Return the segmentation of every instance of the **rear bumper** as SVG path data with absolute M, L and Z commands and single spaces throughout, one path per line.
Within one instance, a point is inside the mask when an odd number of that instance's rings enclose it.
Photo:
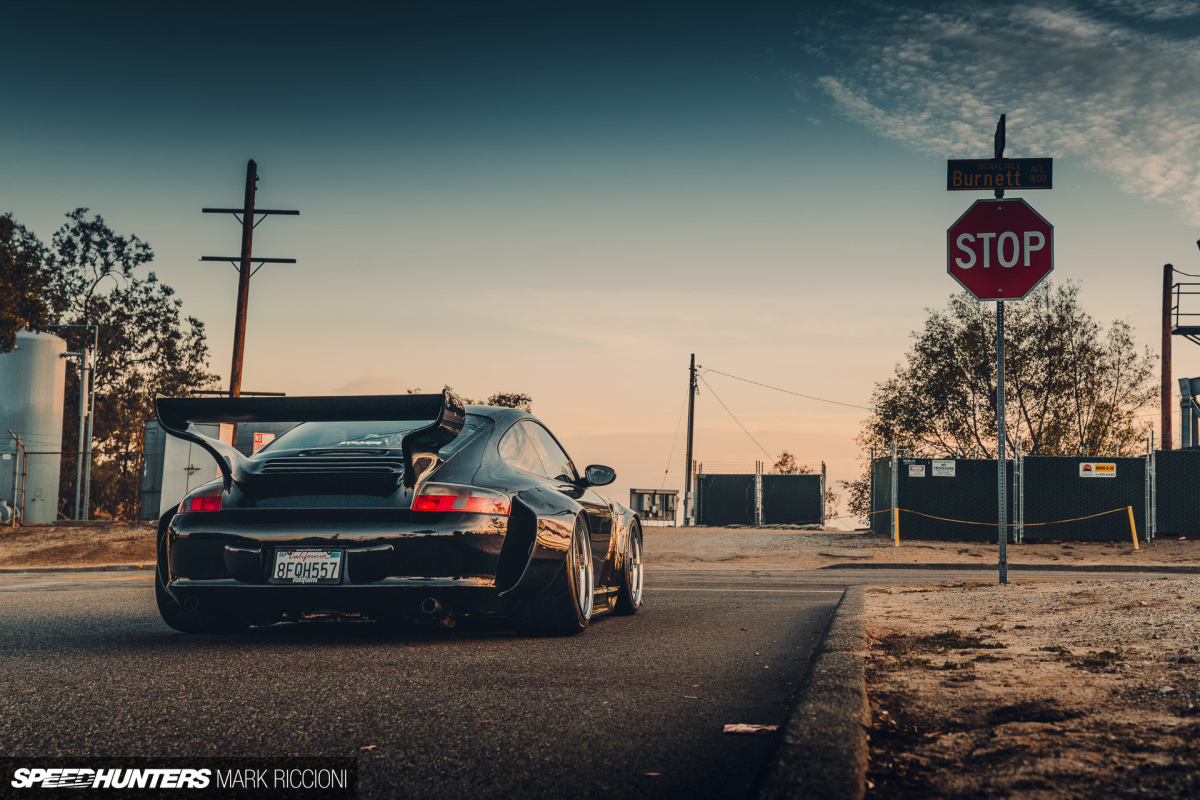
M 456 612 L 508 614 L 514 610 L 516 602 L 499 597 L 494 585 L 449 579 L 386 579 L 370 585 L 345 584 L 310 586 L 250 585 L 233 579 L 215 580 L 175 579 L 167 587 L 178 602 L 195 601 L 202 608 L 218 608 L 255 617 L 276 617 L 283 614 L 326 611 L 355 612 L 384 617 L 416 613 L 425 598 L 436 598 L 447 610 Z
M 544 589 L 561 567 L 566 551 L 534 545 L 544 532 L 533 517 L 456 513 L 413 512 L 405 510 L 237 510 L 205 513 L 180 513 L 171 520 L 165 545 L 167 589 L 180 603 L 188 600 L 256 611 L 331 610 L 392 611 L 431 596 L 462 611 L 476 610 L 508 613 L 519 600 Z M 281 585 L 269 582 L 277 549 L 324 548 L 341 550 L 346 556 L 339 584 Z

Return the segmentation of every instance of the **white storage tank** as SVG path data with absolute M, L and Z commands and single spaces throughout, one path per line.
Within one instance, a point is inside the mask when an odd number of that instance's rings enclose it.
M 22 495 L 21 476 L 17 475 L 16 497 L 14 499 L 14 471 L 17 467 L 16 443 L 9 434 L 9 429 L 20 436 L 24 450 L 32 454 L 24 466 L 24 523 L 48 523 L 57 520 L 61 459 L 66 360 L 63 355 L 66 351 L 66 341 L 52 334 L 19 331 L 16 337 L 16 349 L 0 355 L 0 501 L 19 508 Z

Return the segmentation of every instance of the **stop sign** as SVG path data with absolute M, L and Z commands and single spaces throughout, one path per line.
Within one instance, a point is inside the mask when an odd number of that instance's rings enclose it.
M 948 273 L 979 300 L 1021 300 L 1053 269 L 1053 227 L 1022 199 L 1002 199 L 998 200 L 977 200 L 948 230 Z

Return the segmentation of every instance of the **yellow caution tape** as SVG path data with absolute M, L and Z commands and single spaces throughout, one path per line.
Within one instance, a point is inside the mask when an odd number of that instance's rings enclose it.
M 1089 519 L 1115 513 L 1126 512 L 1131 507 L 1122 507 L 1120 508 L 1082 517 L 1055 521 L 1028 523 L 1007 523 L 1007 527 L 1030 527 L 1064 523 Z M 889 508 L 867 514 L 867 515 L 896 511 L 919 515 L 927 518 L 961 524 L 980 525 L 995 527 L 998 523 L 994 522 L 981 522 L 960 520 L 940 517 L 906 509 L 897 509 Z

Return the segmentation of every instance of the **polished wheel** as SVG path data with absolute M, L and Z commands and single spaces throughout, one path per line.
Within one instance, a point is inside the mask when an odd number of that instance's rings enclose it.
M 590 540 L 586 520 L 582 514 L 576 518 L 561 569 L 548 588 L 524 602 L 514 614 L 515 627 L 522 633 L 549 636 L 564 636 L 578 634 L 587 628 L 593 609 L 594 572 Z
M 641 607 L 644 576 L 644 571 L 642 550 L 643 544 L 640 526 L 635 520 L 631 525 L 626 540 L 623 562 L 620 569 L 620 574 L 615 613 L 627 615 L 634 614 Z
M 576 575 L 575 586 L 576 599 L 580 615 L 586 620 L 591 618 L 594 604 L 594 571 L 589 538 L 581 518 L 577 518 L 572 537 L 571 557 L 573 569 Z

